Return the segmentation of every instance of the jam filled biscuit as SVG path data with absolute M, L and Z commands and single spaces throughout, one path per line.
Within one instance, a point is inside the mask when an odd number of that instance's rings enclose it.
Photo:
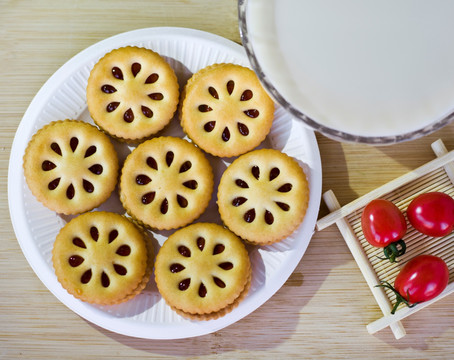
M 211 166 L 201 150 L 187 141 L 176 137 L 161 137 L 148 140 L 138 146 L 127 158 L 122 169 L 120 181 L 120 199 L 124 207 L 133 219 L 147 227 L 159 229 L 170 229 L 185 226 L 200 216 L 209 204 L 213 189 L 213 174 Z
M 220 214 L 224 223 L 229 229 L 242 238 L 254 244 L 265 245 L 279 241 L 290 235 L 301 223 L 305 215 L 309 199 L 309 191 L 305 173 L 295 160 L 287 155 L 277 150 L 269 149 L 262 149 L 250 152 L 237 158 L 226 170 L 222 176 L 218 189 L 217 200 Z
M 96 63 L 89 76 L 87 88 L 87 103 L 89 111 L 96 124 L 112 136 L 125 141 L 136 141 L 148 137 L 162 129 L 172 118 L 176 110 L 179 99 L 179 87 L 176 75 L 168 63 L 158 54 L 149 49 L 134 47 L 123 47 L 112 51 L 107 54 Z
M 238 305 L 247 293 L 250 286 L 251 276 L 251 266 L 247 250 L 239 238 L 228 230 L 217 224 L 201 223 L 195 223 L 177 231 L 166 240 L 157 255 L 155 267 L 155 277 L 158 289 L 169 306 L 183 316 L 189 318 L 199 320 L 206 320 L 218 318 L 229 312 Z
M 23 160 L 24 173 L 28 185 L 34 196 L 47 207 L 59 213 L 68 214 L 78 214 L 92 209 L 98 206 L 108 198 L 116 186 L 119 166 L 116 152 L 108 137 L 94 126 L 80 121 L 66 120 L 53 122 L 43 127 L 33 136 L 26 149 Z
M 274 116 L 274 103 L 264 90 L 254 72 L 248 68 L 233 64 L 216 64 L 205 68 L 194 74 L 186 85 L 182 95 L 182 104 L 180 109 L 181 125 L 189 137 L 200 147 L 207 152 L 217 156 L 226 157 L 236 156 L 253 149 L 263 141 L 270 130 Z
M 151 274 L 153 259 L 152 251 L 143 234 L 132 222 L 119 214 L 106 212 L 89 212 L 75 218 L 65 225 L 58 234 L 53 247 L 52 258 L 54 269 L 57 277 L 62 286 L 71 294 L 77 298 L 90 303 L 106 305 L 116 304 L 129 300 L 140 293 L 145 288 Z

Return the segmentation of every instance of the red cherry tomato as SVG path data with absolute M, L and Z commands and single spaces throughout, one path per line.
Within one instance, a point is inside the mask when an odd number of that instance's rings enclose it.
M 400 210 L 390 201 L 382 199 L 377 199 L 370 202 L 365 208 L 362 214 L 361 222 L 364 235 L 367 241 L 372 245 L 376 247 L 385 247 L 391 243 L 401 239 L 405 235 L 407 228 L 406 222 L 404 217 Z
M 420 232 L 433 237 L 439 237 L 448 235 L 453 231 L 454 225 L 454 199 L 442 192 L 429 192 L 417 196 L 410 204 L 407 209 L 407 217 L 412 226 Z
M 385 257 L 394 263 L 395 257 L 405 254 L 405 244 L 402 239 L 407 230 L 407 226 L 405 218 L 399 208 L 390 201 L 382 199 L 377 199 L 370 202 L 363 211 L 361 219 L 362 230 L 366 239 L 372 246 L 384 248 Z M 399 251 L 396 246 L 397 244 L 402 247 Z
M 396 293 L 396 303 L 391 313 L 393 314 L 401 302 L 411 307 L 418 303 L 430 300 L 439 295 L 447 286 L 449 279 L 449 270 L 445 262 L 439 257 L 431 255 L 420 255 L 410 260 L 402 269 L 395 279 L 394 287 L 387 283 L 380 285 L 391 289 Z

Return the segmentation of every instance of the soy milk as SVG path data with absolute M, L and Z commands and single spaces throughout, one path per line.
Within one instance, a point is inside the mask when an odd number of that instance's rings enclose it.
M 267 77 L 286 100 L 299 110 L 321 124 L 334 129 L 361 136 L 391 136 L 415 131 L 440 119 L 454 111 L 454 1 L 444 0 L 249 0 L 247 11 L 248 35 L 259 63 Z

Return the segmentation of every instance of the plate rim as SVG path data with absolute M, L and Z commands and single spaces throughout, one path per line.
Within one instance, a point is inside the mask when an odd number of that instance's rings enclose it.
M 187 338 L 204 335 L 214 332 L 233 324 L 251 313 L 261 306 L 279 290 L 300 262 L 310 242 L 315 229 L 315 224 L 321 199 L 321 188 L 322 178 L 320 153 L 314 132 L 295 120 L 293 120 L 307 132 L 311 145 L 313 160 L 317 168 L 311 170 L 311 189 L 310 206 L 316 209 L 304 219 L 311 224 L 311 234 L 298 253 L 294 266 L 287 266 L 283 272 L 284 281 L 276 287 L 269 286 L 265 295 L 261 297 L 259 301 L 247 307 L 237 307 L 233 313 L 228 314 L 229 322 L 222 321 L 223 318 L 206 322 L 199 322 L 191 321 L 191 325 L 183 330 L 179 327 L 179 333 L 175 332 L 174 325 L 170 328 L 174 330 L 171 336 L 166 335 L 166 332 L 161 330 L 154 332 L 142 322 L 136 322 L 130 318 L 121 318 L 115 317 L 99 309 L 72 297 L 68 297 L 67 293 L 62 287 L 55 289 L 51 281 L 55 274 L 48 269 L 48 265 L 42 257 L 32 258 L 37 247 L 35 241 L 30 241 L 34 246 L 28 249 L 24 240 L 19 240 L 25 237 L 32 238 L 30 228 L 21 225 L 15 211 L 25 215 L 27 211 L 23 202 L 13 203 L 16 193 L 22 193 L 19 182 L 12 180 L 13 174 L 22 172 L 22 152 L 28 141 L 28 136 L 22 136 L 27 126 L 36 122 L 36 117 L 32 113 L 42 105 L 42 99 L 48 96 L 47 91 L 57 89 L 56 85 L 64 80 L 60 77 L 67 78 L 75 69 L 68 73 L 71 68 L 78 66 L 79 61 L 93 51 L 103 54 L 113 47 L 125 46 L 128 42 L 139 42 L 142 37 L 147 39 L 159 35 L 169 37 L 187 37 L 201 41 L 214 42 L 233 51 L 247 63 L 249 62 L 242 46 L 221 36 L 199 30 L 179 27 L 151 27 L 124 32 L 99 41 L 82 50 L 67 61 L 48 78 L 32 99 L 17 128 L 11 148 L 8 170 L 8 203 L 11 221 L 17 240 L 26 259 L 35 274 L 52 294 L 63 304 L 75 313 L 90 322 L 100 327 L 118 334 L 139 338 L 154 339 L 176 339 Z M 251 297 L 246 297 L 242 303 L 250 302 Z M 130 323 L 134 326 L 124 326 Z M 117 44 L 122 41 L 126 44 Z M 164 324 L 159 324 L 161 329 Z

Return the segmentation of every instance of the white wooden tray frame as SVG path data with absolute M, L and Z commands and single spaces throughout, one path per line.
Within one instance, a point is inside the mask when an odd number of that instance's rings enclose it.
M 321 230 L 335 223 L 338 227 L 362 273 L 378 305 L 383 313 L 383 317 L 367 325 L 368 333 L 373 334 L 389 326 L 397 340 L 407 334 L 400 320 L 454 292 L 454 232 L 442 238 L 429 237 L 418 232 L 407 222 L 408 228 L 407 233 L 403 238 L 407 245 L 407 253 L 399 258 L 397 264 L 377 258 L 383 256 L 383 250 L 372 246 L 365 240 L 361 227 L 361 215 L 364 208 L 371 200 L 381 198 L 391 200 L 405 214 L 409 203 L 419 194 L 431 191 L 438 191 L 445 192 L 454 198 L 454 150 L 448 152 L 441 139 L 432 143 L 432 148 L 437 158 L 414 170 L 401 176 L 342 207 L 340 205 L 332 190 L 325 192 L 322 197 L 331 213 L 319 220 L 316 225 L 317 230 Z M 396 277 L 402 267 L 412 258 L 421 254 L 430 254 L 439 256 L 446 262 L 450 271 L 450 278 L 447 288 L 437 297 L 429 301 L 421 303 L 412 308 L 401 305 L 394 315 L 390 314 L 396 296 L 391 290 L 375 286 L 385 281 L 393 284 Z

